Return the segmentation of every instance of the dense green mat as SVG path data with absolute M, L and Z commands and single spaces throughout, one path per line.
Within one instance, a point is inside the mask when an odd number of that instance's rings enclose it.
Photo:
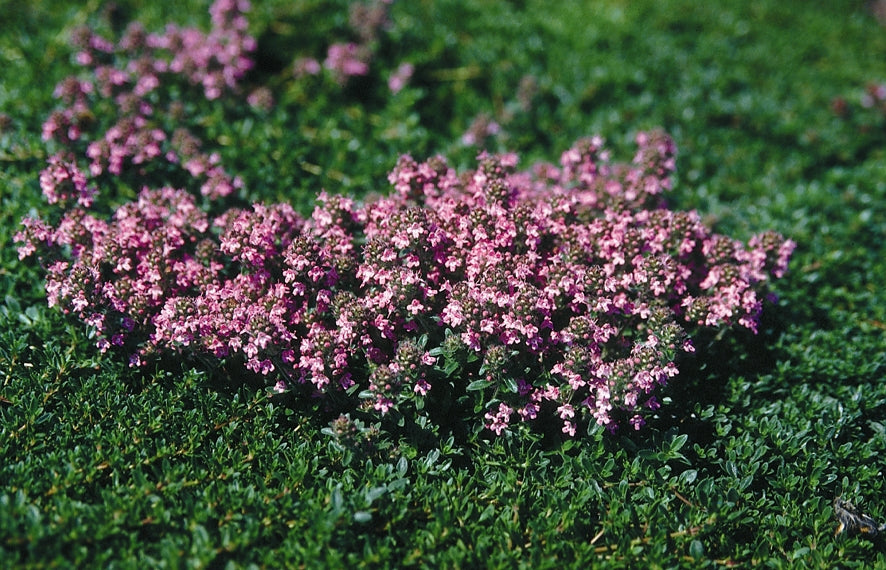
M 116 4 L 7 0 L 0 8 L 0 235 L 0 469 L 0 567 L 320 567 L 537 568 L 738 567 L 886 568 L 886 542 L 847 534 L 835 536 L 834 497 L 851 500 L 880 522 L 886 521 L 886 260 L 886 122 L 883 114 L 860 105 L 867 84 L 886 80 L 886 33 L 862 2 L 525 1 L 403 1 L 394 4 L 378 57 L 387 65 L 407 59 L 417 66 L 413 84 L 394 99 L 343 90 L 315 99 L 288 88 L 283 69 L 295 54 L 347 29 L 347 2 L 255 2 L 250 29 L 260 40 L 260 68 L 250 80 L 272 84 L 286 103 L 255 124 L 206 118 L 206 138 L 222 141 L 223 159 L 243 174 L 252 200 L 285 200 L 304 208 L 318 189 L 357 194 L 387 190 L 386 174 L 402 151 L 421 158 L 444 152 L 455 165 L 470 165 L 477 151 L 458 142 L 475 117 L 485 113 L 503 124 L 491 147 L 519 151 L 524 161 L 553 160 L 578 137 L 599 132 L 626 159 L 635 132 L 660 125 L 673 136 L 680 151 L 673 205 L 698 209 L 718 231 L 739 238 L 772 228 L 799 243 L 788 276 L 775 284 L 780 300 L 766 310 L 760 332 L 703 339 L 666 392 L 667 402 L 643 430 L 611 436 L 598 431 L 572 442 L 522 430 L 494 440 L 453 432 L 431 441 L 365 427 L 350 439 L 325 434 L 330 418 L 299 402 L 267 399 L 267 391 L 173 365 L 144 377 L 109 358 L 99 358 L 84 330 L 46 307 L 39 269 L 19 262 L 11 240 L 23 215 L 44 208 L 37 179 L 46 154 L 39 127 L 51 109 L 53 85 L 74 70 L 67 38 L 74 26 L 89 23 L 110 32 L 117 20 L 140 19 L 150 30 L 170 22 L 206 27 L 205 4 L 172 2 Z M 528 74 L 534 83 L 530 104 L 521 109 L 518 88 Z M 834 98 L 844 98 L 851 112 L 843 116 L 833 110 Z

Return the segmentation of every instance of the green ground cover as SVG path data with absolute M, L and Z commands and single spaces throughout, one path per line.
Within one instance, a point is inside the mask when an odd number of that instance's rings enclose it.
M 291 59 L 348 32 L 348 2 L 255 2 L 249 30 L 259 39 L 258 68 L 247 81 L 270 85 L 279 103 L 258 121 L 212 105 L 199 108 L 202 131 L 246 182 L 248 200 L 286 201 L 305 209 L 320 188 L 357 195 L 387 191 L 386 175 L 403 151 L 420 158 L 443 152 L 457 166 L 471 165 L 478 150 L 460 139 L 479 114 L 499 122 L 503 131 L 489 140 L 490 149 L 518 151 L 524 163 L 554 159 L 578 137 L 599 133 L 626 159 L 636 132 L 660 126 L 673 136 L 680 152 L 672 204 L 681 209 L 696 208 L 717 231 L 742 239 L 771 228 L 798 242 L 789 274 L 775 285 L 780 301 L 766 310 L 759 334 L 734 332 L 697 341 L 698 351 L 664 393 L 666 403 L 641 431 L 563 440 L 520 428 L 504 438 L 447 433 L 432 441 L 363 427 L 351 436 L 332 436 L 328 418 L 297 401 L 267 399 L 267 390 L 181 367 L 138 376 L 113 358 L 100 358 L 82 327 L 46 307 L 39 268 L 18 261 L 12 239 L 22 216 L 45 207 L 37 180 L 47 155 L 40 124 L 54 107 L 52 88 L 75 69 L 68 35 L 87 22 L 110 34 L 132 18 L 157 31 L 168 22 L 206 27 L 205 3 L 37 2 L 0 2 L 0 368 L 0 563 L 7 567 L 533 567 L 886 567 L 884 541 L 834 534 L 833 498 L 843 496 L 884 522 L 886 427 L 886 261 L 886 131 L 883 114 L 859 105 L 868 82 L 886 80 L 886 33 L 862 2 L 728 1 L 422 1 L 393 3 L 390 25 L 378 41 L 376 69 L 391 69 L 405 59 L 417 69 L 409 86 L 392 97 L 379 73 L 340 90 L 324 84 L 307 89 L 289 80 Z M 835 113 L 834 98 L 843 98 L 851 111 Z

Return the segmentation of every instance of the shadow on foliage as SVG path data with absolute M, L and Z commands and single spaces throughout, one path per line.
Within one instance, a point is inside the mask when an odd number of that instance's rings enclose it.
M 675 427 L 681 433 L 689 435 L 691 441 L 703 446 L 711 443 L 716 438 L 714 425 L 702 416 L 705 409 L 728 403 L 733 412 L 739 414 L 747 410 L 741 401 L 733 401 L 730 385 L 737 381 L 750 385 L 754 380 L 773 371 L 779 359 L 775 345 L 787 327 L 786 315 L 780 314 L 771 307 L 763 312 L 757 335 L 746 329 L 733 329 L 725 333 L 708 330 L 702 330 L 695 334 L 693 340 L 697 351 L 678 362 L 680 374 L 661 392 L 662 396 L 670 398 L 670 402 L 663 405 L 655 416 L 649 419 L 647 426 L 663 432 Z M 641 429 L 637 437 L 644 437 Z
M 433 383 L 422 410 L 402 413 L 395 410 L 381 417 L 366 408 L 357 393 L 331 392 L 320 398 L 312 385 L 291 382 L 287 393 L 277 394 L 269 386 L 267 377 L 249 372 L 241 362 L 231 359 L 217 366 L 191 358 L 164 360 L 150 373 L 132 375 L 133 388 L 137 390 L 149 383 L 174 383 L 180 379 L 183 370 L 195 368 L 206 372 L 206 386 L 229 398 L 248 392 L 250 397 L 265 390 L 269 401 L 292 410 L 292 414 L 280 418 L 282 431 L 306 424 L 329 437 L 336 430 L 352 430 L 357 438 L 345 437 L 346 445 L 353 445 L 355 452 L 372 457 L 378 452 L 405 443 L 422 455 L 446 445 L 467 452 L 483 440 L 493 440 L 497 437 L 465 418 L 476 418 L 473 394 L 445 380 Z M 658 435 L 669 432 L 689 435 L 689 441 L 703 446 L 711 444 L 716 437 L 715 426 L 704 410 L 728 404 L 733 413 L 740 414 L 747 408 L 747 400 L 735 399 L 734 382 L 750 383 L 774 370 L 778 361 L 777 341 L 787 328 L 788 315 L 769 307 L 762 315 L 758 335 L 744 329 L 732 329 L 727 333 L 702 330 L 693 335 L 696 352 L 679 362 L 680 374 L 658 394 L 669 399 L 658 411 L 647 416 L 647 426 L 637 431 L 631 430 L 626 418 L 621 418 L 619 437 L 604 437 L 606 446 L 647 448 Z M 574 440 L 561 432 L 561 423 L 536 421 L 517 437 L 531 440 L 541 451 L 562 450 L 565 443 L 569 453 L 578 453 L 581 446 L 567 443 Z M 470 453 L 453 458 L 458 467 L 471 467 Z M 541 409 L 540 416 L 556 417 L 555 410 Z M 589 425 L 579 427 L 579 433 L 588 433 Z

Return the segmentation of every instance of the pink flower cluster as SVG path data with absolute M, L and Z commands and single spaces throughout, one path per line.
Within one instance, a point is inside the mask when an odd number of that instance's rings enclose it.
M 16 237 L 20 259 L 36 255 L 45 269 L 48 302 L 94 329 L 99 350 L 123 353 L 134 367 L 170 356 L 243 368 L 266 378 L 276 393 L 303 387 L 312 393 L 359 404 L 372 414 L 410 413 L 473 393 L 484 426 L 499 435 L 513 422 L 553 417 L 568 436 L 591 421 L 614 429 L 623 419 L 638 429 L 645 410 L 656 409 L 655 390 L 677 374 L 678 354 L 693 350 L 689 335 L 697 326 L 756 328 L 770 280 L 784 274 L 794 243 L 770 232 L 755 237 L 747 245 L 710 232 L 695 213 L 669 211 L 663 202 L 675 166 L 673 141 L 661 132 L 639 133 L 636 154 L 630 163 L 614 163 L 599 137 L 582 140 L 562 154 L 559 165 L 541 164 L 519 171 L 516 155 L 480 155 L 476 169 L 458 174 L 440 156 L 421 163 L 403 155 L 390 175 L 391 194 L 365 203 L 321 192 L 311 217 L 304 218 L 286 204 L 257 204 L 237 210 L 198 202 L 197 189 L 173 188 L 145 168 L 155 161 L 180 165 L 182 174 L 200 182 L 200 194 L 211 199 L 230 195 L 241 183 L 224 170 L 220 155 L 202 150 L 203 142 L 184 126 L 164 127 L 185 117 L 185 105 L 164 91 L 163 85 L 195 85 L 209 100 L 236 89 L 255 42 L 245 34 L 244 1 L 218 0 L 211 9 L 213 28 L 209 34 L 169 27 L 164 35 L 151 35 L 135 24 L 116 45 L 87 31 L 79 34 L 80 62 L 94 72 L 88 80 L 69 78 L 55 90 L 64 107 L 45 122 L 43 136 L 61 146 L 39 178 L 43 194 L 55 209 L 48 219 L 26 217 Z M 134 172 L 138 181 L 155 181 L 109 215 L 93 202 L 105 179 Z M 331 70 L 353 76 L 356 48 L 343 47 L 326 61 Z M 359 33 L 365 47 L 384 21 L 385 2 L 378 2 Z M 270 92 L 256 90 L 246 101 L 258 111 L 273 104 Z M 488 119 L 477 127 L 479 138 L 491 134 Z M 104 104 L 109 127 L 96 128 Z M 405 82 L 412 68 L 397 70 Z
M 73 41 L 80 49 L 76 60 L 92 72 L 88 79 L 68 78 L 56 88 L 55 95 L 66 107 L 51 114 L 42 127 L 45 141 L 53 140 L 66 149 L 74 148 L 95 125 L 97 111 L 110 100 L 116 108 L 109 114 L 119 118 L 101 137 L 87 144 L 86 153 L 90 160 L 89 170 L 92 177 L 107 172 L 117 177 L 129 166 L 139 168 L 157 159 L 182 166 L 193 176 L 204 177 L 201 193 L 212 198 L 228 195 L 241 185 L 239 179 L 229 176 L 219 164 L 218 156 L 201 152 L 199 141 L 181 127 L 171 136 L 163 127 L 160 117 L 180 115 L 181 102 L 168 100 L 158 114 L 156 107 L 163 104 L 160 86 L 182 82 L 200 86 L 206 99 L 216 99 L 225 92 L 236 90 L 238 81 L 253 64 L 248 55 L 255 47 L 255 40 L 246 33 L 247 23 L 243 15 L 250 5 L 244 0 L 217 0 L 210 8 L 213 27 L 208 34 L 189 28 L 168 27 L 164 34 L 148 34 L 139 23 L 131 24 L 117 45 L 85 28 L 78 30 Z M 266 105 L 267 96 L 253 95 L 255 106 Z M 65 154 L 53 158 L 57 162 L 65 161 Z
M 318 60 L 312 57 L 300 57 L 295 60 L 293 70 L 296 78 L 308 75 L 318 75 L 324 67 L 340 85 L 346 84 L 350 78 L 369 74 L 370 66 L 379 32 L 388 22 L 388 11 L 392 0 L 372 0 L 366 3 L 356 1 L 349 6 L 349 26 L 360 40 L 356 42 L 336 42 L 329 45 L 322 66 Z M 404 64 L 388 79 L 391 92 L 396 94 L 405 86 L 412 74 L 413 69 L 410 64 Z
M 42 171 L 39 180 L 43 194 L 49 204 L 57 204 L 62 207 L 66 206 L 73 201 L 86 208 L 91 206 L 97 190 L 90 185 L 85 174 L 81 172 L 74 162 L 66 160 L 60 155 L 56 155 L 49 158 L 47 168 Z
M 865 93 L 862 98 L 861 103 L 864 108 L 877 108 L 886 111 L 886 84 L 875 84 L 871 83 L 867 88 Z
M 307 384 L 319 395 L 361 389 L 366 406 L 380 414 L 406 410 L 438 389 L 477 390 L 486 401 L 485 425 L 498 434 L 514 421 L 556 416 L 569 436 L 583 420 L 614 427 L 622 416 L 639 428 L 643 410 L 658 407 L 653 391 L 678 373 L 676 355 L 692 348 L 686 331 L 696 325 L 756 327 L 769 279 L 783 275 L 794 244 L 768 232 L 745 244 L 711 233 L 693 212 L 674 212 L 662 207 L 661 193 L 670 186 L 674 144 L 662 133 L 641 133 L 635 158 L 630 164 L 611 164 L 599 138 L 581 141 L 562 155 L 561 163 L 517 171 L 515 155 L 480 155 L 478 169 L 459 175 L 440 157 L 419 163 L 404 155 L 390 176 L 393 194 L 361 205 L 346 197 L 321 194 L 312 215 L 305 220 L 285 204 L 233 209 L 210 221 L 186 192 L 172 189 L 146 190 L 106 221 L 89 214 L 83 204 L 73 204 L 56 228 L 31 218 L 17 237 L 23 257 L 37 251 L 46 265 L 48 300 L 96 329 L 102 351 L 115 346 L 127 351 L 134 365 L 168 354 L 239 360 L 251 371 L 268 376 L 279 390 Z
M 414 64 L 405 62 L 400 64 L 396 70 L 389 76 L 388 82 L 388 86 L 392 94 L 396 95 L 398 93 L 408 84 L 415 70 Z
M 464 146 L 484 146 L 485 142 L 488 138 L 496 135 L 501 132 L 501 126 L 486 114 L 481 113 L 473 119 L 467 130 L 462 136 L 461 141 Z
M 369 72 L 368 59 L 368 52 L 354 43 L 334 43 L 328 49 L 328 53 L 323 65 L 328 69 L 337 77 L 340 82 L 345 83 L 348 77 L 365 75 Z
M 201 86 L 207 99 L 216 99 L 226 91 L 235 88 L 239 79 L 252 67 L 253 63 L 248 54 L 256 48 L 256 42 L 247 32 L 248 23 L 243 14 L 250 9 L 248 0 L 216 0 L 210 8 L 212 28 L 208 35 L 196 29 L 169 25 L 163 34 L 147 33 L 141 24 L 133 22 L 117 45 L 86 28 L 81 28 L 75 36 L 75 43 L 80 49 L 76 57 L 79 64 L 96 69 L 97 74 L 104 77 L 107 97 L 116 90 L 130 91 L 140 98 L 159 87 L 165 74 L 170 73 L 184 75 L 191 84 Z M 126 55 L 126 67 L 118 67 L 111 64 L 115 56 Z
M 831 107 L 834 113 L 839 116 L 845 118 L 856 112 L 863 111 L 872 112 L 881 116 L 886 115 L 886 84 L 873 82 L 867 85 L 860 97 L 855 97 L 855 103 L 850 103 L 845 97 L 837 97 L 832 100 Z

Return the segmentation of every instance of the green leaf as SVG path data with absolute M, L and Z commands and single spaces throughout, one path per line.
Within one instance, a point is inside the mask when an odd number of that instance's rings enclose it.
M 701 560 L 704 556 L 705 552 L 704 547 L 701 541 L 697 539 L 693 539 L 690 544 L 689 551 L 691 557 L 696 560 Z
M 7 295 L 5 298 L 5 304 L 11 311 L 19 313 L 21 312 L 21 306 L 18 300 L 14 297 Z
M 684 446 L 688 439 L 688 434 L 683 434 L 678 436 L 673 439 L 670 445 L 670 452 L 674 453 L 680 450 Z
M 476 380 L 468 384 L 466 388 L 467 391 L 478 391 L 487 388 L 491 383 L 484 379 L 482 380 Z
M 446 376 L 452 376 L 454 372 L 455 372 L 461 367 L 457 360 L 453 359 L 451 360 L 446 360 L 445 365 L 444 363 L 443 371 Z
M 687 469 L 681 473 L 678 480 L 681 486 L 689 486 L 697 479 L 698 471 L 694 469 Z
M 503 383 L 507 391 L 511 393 L 517 393 L 519 389 L 517 381 L 515 379 L 510 377 L 503 378 Z

